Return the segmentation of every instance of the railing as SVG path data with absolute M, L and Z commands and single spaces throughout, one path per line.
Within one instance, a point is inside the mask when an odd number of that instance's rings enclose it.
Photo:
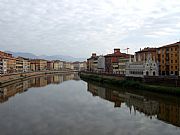
M 85 70 L 87 71 L 81 71 L 79 72 L 88 73 L 101 75 L 114 76 L 121 77 L 125 77 L 125 74 L 113 73 L 100 71 L 89 71 Z

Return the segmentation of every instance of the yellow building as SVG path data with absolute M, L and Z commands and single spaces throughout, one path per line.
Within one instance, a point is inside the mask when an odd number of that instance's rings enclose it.
M 156 53 L 157 58 L 159 65 L 159 74 L 162 75 L 173 75 L 180 76 L 180 42 L 176 42 L 178 43 L 175 43 L 167 45 L 157 48 Z
M 31 70 L 34 71 L 40 71 L 47 70 L 47 60 L 39 59 L 34 59 L 30 61 L 31 65 Z

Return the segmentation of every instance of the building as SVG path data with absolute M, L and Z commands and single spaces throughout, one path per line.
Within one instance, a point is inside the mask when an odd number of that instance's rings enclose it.
M 76 61 L 78 62 L 73 62 L 74 70 L 83 71 L 87 69 L 87 65 L 86 61 L 82 62 L 80 62 Z
M 1 66 L 1 70 L 3 68 L 2 65 L 4 65 L 4 68 L 3 71 L 4 69 L 6 73 L 12 73 L 16 71 L 16 59 L 12 56 L 13 55 L 5 52 L 0 51 Z
M 53 70 L 53 65 L 54 65 L 53 61 L 47 61 L 47 70 Z
M 9 59 L 1 58 L 0 59 L 0 74 L 6 74 L 7 72 L 7 60 Z
M 30 60 L 31 67 L 30 65 L 32 71 L 40 71 L 47 70 L 47 60 L 41 59 L 34 59 Z
M 125 53 L 121 53 L 119 48 L 115 49 L 114 48 L 114 53 L 105 55 L 104 58 L 105 56 L 105 71 L 111 73 L 119 73 L 117 74 L 122 73 L 124 73 L 125 69 L 125 66 L 122 64 L 123 60 L 125 65 L 126 60 L 128 60 L 130 55 Z
M 98 71 L 100 71 L 104 72 L 105 70 L 105 57 L 102 55 L 99 56 L 97 61 L 98 61 L 97 65 Z
M 16 59 L 16 72 L 23 72 L 23 59 L 19 57 L 17 58 Z
M 53 60 L 53 69 L 56 70 L 62 70 L 63 68 L 63 62 L 59 60 L 55 60 L 54 62 Z
M 28 58 L 18 57 L 16 59 L 16 72 L 29 72 L 30 70 L 30 62 Z
M 141 50 L 140 48 L 140 51 L 135 52 L 136 60 L 137 61 L 146 61 L 148 58 L 149 53 L 152 57 L 152 61 L 153 60 L 157 61 L 156 52 L 156 48 L 151 48 L 147 47 Z
M 30 60 L 28 58 L 24 58 L 20 57 L 23 59 L 23 72 L 29 72 L 30 70 Z
M 12 73 L 16 72 L 16 59 L 12 57 L 8 58 L 6 59 L 8 59 L 7 62 L 7 73 Z
M 64 68 L 67 70 L 74 70 L 74 68 L 73 63 L 69 62 L 65 62 L 64 64 Z
M 180 42 L 176 42 L 178 43 L 175 43 L 167 45 L 157 48 L 156 55 L 159 65 L 159 74 L 162 75 L 171 75 L 180 76 Z
M 136 61 L 136 57 L 134 57 L 134 62 L 131 61 L 131 57 L 128 63 L 126 63 L 126 74 L 124 74 L 128 77 L 137 77 L 152 76 L 158 76 L 159 74 L 158 64 L 152 59 L 151 54 L 149 54 L 146 60 L 147 61 Z
M 90 71 L 97 71 L 98 67 L 98 56 L 96 56 L 96 53 L 92 53 L 92 56 L 91 57 L 87 59 L 87 70 Z

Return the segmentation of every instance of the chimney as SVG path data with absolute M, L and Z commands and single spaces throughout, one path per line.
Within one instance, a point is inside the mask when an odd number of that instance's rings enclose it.
M 92 56 L 93 58 L 96 57 L 96 53 L 92 53 Z
M 114 50 L 114 54 L 120 54 L 120 49 L 119 48 L 115 48 Z

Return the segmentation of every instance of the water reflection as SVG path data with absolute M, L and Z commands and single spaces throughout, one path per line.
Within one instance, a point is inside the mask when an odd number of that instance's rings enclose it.
M 27 91 L 30 88 L 34 88 L 43 87 L 50 84 L 59 84 L 65 81 L 72 80 L 80 80 L 79 76 L 77 75 L 79 74 L 58 74 L 54 75 L 49 75 L 45 76 L 37 77 L 24 81 L 17 83 L 4 87 L 0 88 L 0 103 L 2 103 L 6 101 L 8 101 L 9 98 L 14 96 L 18 93 L 20 94 Z
M 178 97 L 169 96 L 154 94 L 147 92 L 140 93 L 136 91 L 128 90 L 121 90 L 116 88 L 104 87 L 100 86 L 102 85 L 91 83 L 93 82 L 88 82 L 88 91 L 92 93 L 93 96 L 98 96 L 109 101 L 114 103 L 114 107 L 118 107 L 121 108 L 121 105 L 124 104 L 129 108 L 129 113 L 135 116 L 137 111 L 144 114 L 146 116 L 150 118 L 150 119 L 155 118 L 170 124 L 180 127 L 180 102 L 178 98 Z

